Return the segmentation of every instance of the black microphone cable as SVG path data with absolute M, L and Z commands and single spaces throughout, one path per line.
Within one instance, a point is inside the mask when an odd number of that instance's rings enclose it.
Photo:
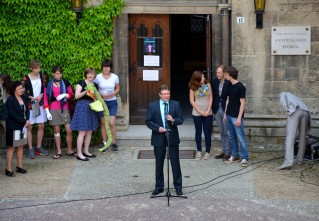
M 89 198 L 75 199 L 60 201 L 51 202 L 47 203 L 35 204 L 25 206 L 21 206 L 4 208 L 0 208 L 0 211 L 3 211 L 13 209 L 28 208 L 42 206 L 50 205 L 63 204 L 75 202 L 92 201 L 108 199 L 114 199 L 126 197 L 139 195 L 148 194 L 152 192 L 152 190 L 148 191 L 134 193 L 131 193 L 114 196 L 107 196 L 95 198 Z M 207 184 L 212 182 L 222 177 L 228 176 L 229 175 L 246 169 L 252 165 L 255 164 L 266 161 L 266 162 L 271 161 L 276 159 L 278 158 L 264 160 L 250 164 L 248 167 L 242 168 L 239 170 L 234 171 L 227 174 L 222 175 L 212 179 L 209 181 L 202 183 L 190 186 L 184 187 L 185 188 L 195 187 Z M 260 166 L 257 167 L 244 173 L 239 174 L 229 177 L 226 178 L 216 183 L 209 185 L 211 186 L 215 185 L 233 177 L 239 176 L 250 172 L 255 169 L 259 168 Z M 185 195 L 195 192 L 200 191 L 209 187 L 210 186 L 207 187 L 198 189 L 184 194 Z

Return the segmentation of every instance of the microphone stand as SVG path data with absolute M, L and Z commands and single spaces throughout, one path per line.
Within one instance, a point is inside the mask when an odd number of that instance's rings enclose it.
M 170 187 L 169 170 L 169 163 L 170 159 L 169 150 L 170 147 L 169 142 L 169 135 L 171 130 L 169 129 L 166 130 L 165 134 L 167 141 L 166 156 L 167 154 L 167 191 L 165 195 L 159 195 L 161 196 L 155 195 L 156 196 L 151 196 L 151 198 L 163 197 L 167 197 L 168 202 L 167 206 L 169 206 L 169 203 L 170 197 L 177 197 L 187 199 L 187 196 L 183 196 L 173 195 L 170 193 Z M 166 119 L 166 128 L 168 128 L 168 122 Z

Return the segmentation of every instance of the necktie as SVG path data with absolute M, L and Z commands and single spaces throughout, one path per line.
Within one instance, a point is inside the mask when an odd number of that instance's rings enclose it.
M 167 127 L 167 123 L 166 116 L 168 113 L 168 105 L 165 101 L 163 104 L 164 104 L 164 125 L 166 129 Z

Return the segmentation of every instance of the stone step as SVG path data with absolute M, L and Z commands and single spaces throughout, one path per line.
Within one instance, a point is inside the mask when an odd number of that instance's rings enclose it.
M 151 140 L 149 139 L 119 139 L 118 137 L 117 142 L 117 144 L 120 146 L 140 147 L 152 147 L 151 144 Z M 194 140 L 193 141 L 189 140 L 181 140 L 181 142 L 179 146 L 182 148 L 185 148 L 196 149 L 196 144 Z M 220 143 L 221 142 L 213 140 L 215 141 L 212 141 L 212 147 L 222 148 L 221 147 Z M 202 142 L 202 146 L 204 149 L 205 145 L 205 142 Z
M 151 130 L 144 125 L 129 125 L 127 130 L 125 131 L 118 131 L 116 135 L 118 145 L 123 146 L 121 145 L 126 145 L 138 147 L 150 147 L 151 145 Z M 180 147 L 185 147 L 196 148 L 195 137 L 195 130 L 194 125 L 182 125 L 177 128 L 179 128 L 180 140 L 181 140 Z M 219 138 L 219 134 L 213 134 L 213 146 L 217 146 L 216 145 L 220 146 Z M 202 147 L 203 146 L 205 146 L 203 141 Z M 202 137 L 202 140 L 204 140 L 204 137 Z

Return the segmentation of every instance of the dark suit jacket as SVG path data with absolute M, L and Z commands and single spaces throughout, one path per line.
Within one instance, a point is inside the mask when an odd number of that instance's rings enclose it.
M 27 105 L 27 100 L 25 96 L 23 94 L 22 98 L 24 103 L 25 108 L 24 112 L 20 105 L 16 97 L 14 96 L 9 96 L 6 102 L 6 104 L 8 111 L 8 116 L 6 122 L 6 127 L 9 129 L 18 130 L 22 130 L 27 120 L 29 120 L 29 113 L 30 115 Z M 24 117 L 25 115 L 25 119 Z
M 216 114 L 219 108 L 219 103 L 221 103 L 222 110 L 225 111 L 225 107 L 227 98 L 227 91 L 230 85 L 230 82 L 226 80 L 225 80 L 222 91 L 221 96 L 219 96 L 219 86 L 220 82 L 216 77 L 213 81 L 212 92 L 213 90 L 213 99 L 212 110 L 214 114 Z
M 150 103 L 147 111 L 146 118 L 146 126 L 152 130 L 151 143 L 152 146 L 162 146 L 166 143 L 164 143 L 165 139 L 165 133 L 159 133 L 159 127 L 164 127 L 162 120 L 160 108 L 160 102 L 158 99 L 157 101 Z M 178 145 L 180 142 L 179 134 L 178 130 L 177 125 L 181 125 L 183 122 L 183 117 L 181 108 L 179 102 L 171 100 L 169 100 L 169 114 L 174 118 L 174 122 L 173 124 L 169 123 L 169 129 L 171 130 L 169 134 L 169 144 L 172 145 Z

